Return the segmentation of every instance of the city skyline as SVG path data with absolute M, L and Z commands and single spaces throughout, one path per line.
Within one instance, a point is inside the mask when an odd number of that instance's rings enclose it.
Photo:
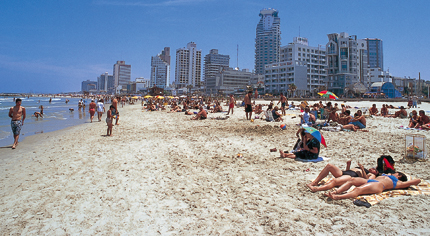
M 163 47 L 170 47 L 172 51 L 183 47 L 189 42 L 195 42 L 204 55 L 208 54 L 210 49 L 217 49 L 225 55 L 229 55 L 232 62 L 237 62 L 236 49 L 239 44 L 239 68 L 253 70 L 255 54 L 255 30 L 260 18 L 258 14 L 263 8 L 273 8 L 279 11 L 281 22 L 281 46 L 285 46 L 299 36 L 308 38 L 310 46 L 324 45 L 328 42 L 327 34 L 343 32 L 362 38 L 378 38 L 384 41 L 384 70 L 389 69 L 394 76 L 409 76 L 417 78 L 421 71 L 421 79 L 430 80 L 430 71 L 427 67 L 426 53 L 424 41 L 430 34 L 425 28 L 430 22 L 425 12 L 430 6 L 428 1 L 416 1 L 411 4 L 406 2 L 378 1 L 343 2 L 339 1 L 322 2 L 318 1 L 297 2 L 293 1 L 268 1 L 263 3 L 256 1 L 173 0 L 167 1 L 99 1 L 51 2 L 9 1 L 1 1 L 0 28 L 2 32 L 0 36 L 0 67 L 2 71 L 0 92 L 20 92 L 53 93 L 79 91 L 81 82 L 87 80 L 97 80 L 97 77 L 106 72 L 112 73 L 112 65 L 117 61 L 125 61 L 132 66 L 131 81 L 139 77 L 150 78 L 151 56 L 157 55 Z M 173 83 L 173 73 L 169 79 Z

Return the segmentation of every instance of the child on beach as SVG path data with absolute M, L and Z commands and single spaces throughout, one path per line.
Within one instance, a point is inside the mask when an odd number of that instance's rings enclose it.
M 115 109 L 116 108 L 112 105 L 111 105 L 107 113 L 107 115 L 106 122 L 108 127 L 107 130 L 107 136 L 112 136 L 112 129 L 113 125 L 112 120 L 113 122 L 113 112 Z

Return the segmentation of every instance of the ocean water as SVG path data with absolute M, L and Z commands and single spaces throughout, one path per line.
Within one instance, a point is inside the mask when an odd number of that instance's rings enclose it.
M 51 104 L 49 101 L 50 97 L 31 97 L 29 98 L 22 98 L 22 106 L 26 108 L 26 118 L 24 122 L 24 126 L 22 127 L 19 141 L 24 140 L 27 136 L 50 132 L 85 123 L 90 121 L 90 117 L 88 111 L 88 105 L 91 100 L 87 99 L 85 101 L 86 106 L 85 110 L 78 111 L 78 101 L 81 99 L 75 98 L 67 98 L 70 100 L 68 104 L 65 103 L 66 98 L 52 98 Z M 15 105 L 13 98 L 7 97 L 0 97 L 0 147 L 9 146 L 13 144 L 13 136 L 10 125 L 11 119 L 8 115 L 10 108 Z M 44 114 L 43 118 L 36 118 L 31 116 L 37 111 L 40 112 L 39 107 L 42 105 L 44 109 Z M 69 108 L 74 108 L 73 112 L 69 112 Z M 96 112 L 95 120 L 97 120 L 97 114 Z

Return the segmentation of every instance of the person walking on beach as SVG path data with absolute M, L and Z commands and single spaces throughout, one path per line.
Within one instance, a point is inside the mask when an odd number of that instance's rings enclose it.
M 106 122 L 108 127 L 107 130 L 107 136 L 112 136 L 113 117 L 112 113 L 113 115 L 113 110 L 115 109 L 113 105 L 111 105 L 107 113 L 107 115 Z
M 97 106 L 95 102 L 93 101 L 95 100 L 91 100 L 91 104 L 90 102 L 89 107 L 90 119 L 91 123 L 92 123 L 95 113 L 96 109 L 96 105 Z
M 277 106 L 280 102 L 281 103 L 281 107 L 282 115 L 286 116 L 284 115 L 286 115 L 285 108 L 287 104 L 287 98 L 283 95 L 285 94 L 281 94 L 280 97 L 279 102 L 278 100 Z
M 97 104 L 97 108 L 98 120 L 100 123 L 103 113 L 105 112 L 104 101 L 103 99 L 100 99 Z
M 227 115 L 229 115 L 231 109 L 232 116 L 233 114 L 235 102 L 234 98 L 232 94 L 230 94 L 229 110 L 228 111 Z
M 112 113 L 113 118 L 116 118 L 115 125 L 119 125 L 118 122 L 119 118 L 118 105 L 118 101 L 116 97 L 115 97 L 112 102 L 112 107 L 113 105 L 115 109 L 113 115 Z
M 248 120 L 250 120 L 252 116 L 252 106 L 251 101 L 252 91 L 248 91 L 248 93 L 249 94 L 245 95 L 244 102 L 245 106 L 246 118 Z
M 12 119 L 11 122 L 11 126 L 14 137 L 14 144 L 12 145 L 12 149 L 15 149 L 18 144 L 19 135 L 20 135 L 21 128 L 24 124 L 24 121 L 26 117 L 26 113 L 25 108 L 21 106 L 22 99 L 18 98 L 15 102 L 17 102 L 15 106 L 10 108 L 8 116 Z

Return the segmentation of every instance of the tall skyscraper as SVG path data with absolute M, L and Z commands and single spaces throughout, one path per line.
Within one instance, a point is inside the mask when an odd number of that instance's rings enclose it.
M 165 47 L 163 51 L 159 54 L 156 56 L 152 56 L 151 59 L 151 72 L 150 81 L 151 87 L 156 86 L 160 88 L 165 88 L 169 86 L 170 78 L 170 47 Z
M 115 86 L 114 85 L 114 80 L 113 75 L 108 75 L 108 72 L 104 72 L 106 73 L 100 75 L 97 79 L 97 90 L 101 92 L 110 92 L 114 91 Z
M 187 44 L 187 48 L 176 49 L 176 58 L 175 79 L 175 83 L 178 88 L 182 88 L 188 85 L 192 85 L 194 87 L 199 86 L 201 81 L 201 50 L 197 50 L 196 43 L 192 42 Z
M 367 46 L 367 54 L 368 64 L 370 68 L 381 68 L 383 72 L 384 69 L 383 64 L 383 43 L 381 39 L 373 38 L 366 38 Z
M 113 67 L 114 84 L 116 91 L 123 89 L 127 89 L 127 86 L 131 80 L 131 65 L 127 65 L 126 66 L 125 61 L 117 61 L 117 62 Z
M 358 82 L 357 57 L 357 38 L 355 35 L 349 36 L 347 33 L 343 32 L 339 34 L 338 33 L 328 34 L 329 41 L 326 46 L 328 66 L 328 73 L 327 77 L 326 82 L 328 89 L 336 94 L 340 95 L 345 93 L 344 89 Z
M 204 59 L 204 82 L 206 82 L 208 78 L 214 78 L 222 69 L 230 67 L 229 66 L 229 59 L 230 59 L 229 55 L 226 55 L 218 54 L 218 49 L 211 49 L 209 54 L 206 55 Z
M 256 29 L 255 50 L 255 73 L 260 74 L 264 74 L 264 70 L 265 65 L 273 63 L 279 62 L 280 52 L 280 33 L 281 35 L 280 26 L 280 19 L 278 16 L 278 11 L 271 8 L 260 10 L 260 20 L 258 24 Z

